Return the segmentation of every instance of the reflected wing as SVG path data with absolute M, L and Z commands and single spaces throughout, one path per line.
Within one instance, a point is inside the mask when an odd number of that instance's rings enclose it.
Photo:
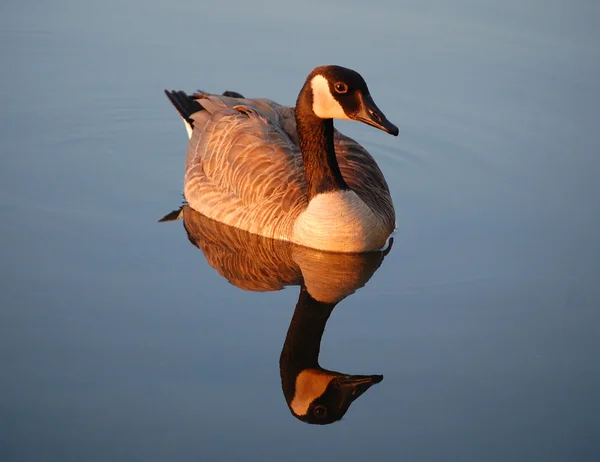
M 279 290 L 288 285 L 299 285 L 303 279 L 300 269 L 293 259 L 292 254 L 293 245 L 285 241 L 270 239 L 240 230 L 208 218 L 186 205 L 181 210 L 189 240 L 203 252 L 209 264 L 214 268 L 232 284 L 244 290 L 259 291 L 270 291 Z
M 385 252 L 372 252 L 361 254 L 328 253 L 248 233 L 208 218 L 186 205 L 177 211 L 177 216 L 182 217 L 189 240 L 203 252 L 209 264 L 234 285 L 244 290 L 259 291 L 269 291 L 278 290 L 288 285 L 299 285 L 303 282 L 313 298 L 323 302 L 336 303 L 365 285 L 377 269 L 391 248 L 391 244 Z

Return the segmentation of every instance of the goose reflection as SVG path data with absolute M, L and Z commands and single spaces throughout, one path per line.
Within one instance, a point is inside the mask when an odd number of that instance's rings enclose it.
M 384 380 L 382 375 L 351 375 L 322 368 L 318 361 L 322 337 L 329 317 L 337 304 L 367 283 L 391 248 L 391 243 L 386 251 L 363 254 L 338 254 L 328 253 L 254 235 L 212 220 L 185 205 L 159 221 L 172 221 L 182 218 L 189 240 L 203 252 L 209 264 L 231 283 L 241 289 L 253 291 L 274 291 L 290 285 L 300 285 L 300 295 L 287 334 L 280 357 L 280 370 L 282 390 L 291 413 L 300 420 L 312 424 L 329 424 L 339 420 L 345 415 L 351 404 L 372 386 Z
M 382 381 L 383 375 L 349 375 L 334 371 L 323 369 L 318 362 L 321 341 L 327 321 L 337 302 L 325 302 L 316 300 L 309 292 L 306 287 L 302 285 L 298 302 L 291 321 L 280 358 L 280 371 L 284 396 L 293 415 L 305 422 L 315 424 L 328 424 L 341 419 L 354 401 L 373 385 Z

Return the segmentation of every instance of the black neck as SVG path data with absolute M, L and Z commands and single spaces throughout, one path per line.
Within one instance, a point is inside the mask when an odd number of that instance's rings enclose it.
M 341 173 L 337 160 L 334 147 L 334 131 L 332 119 L 322 119 L 316 116 L 312 109 L 312 91 L 309 85 L 305 85 L 298 98 L 296 106 L 295 113 L 299 143 L 303 158 L 306 178 L 308 200 L 320 193 L 349 189 Z
M 299 372 L 306 369 L 321 369 L 318 363 L 321 341 L 328 318 L 335 307 L 337 303 L 327 303 L 316 301 L 302 284 L 299 298 L 287 334 L 280 358 L 280 371 L 283 391 L 287 401 L 293 399 L 295 388 L 295 379 Z

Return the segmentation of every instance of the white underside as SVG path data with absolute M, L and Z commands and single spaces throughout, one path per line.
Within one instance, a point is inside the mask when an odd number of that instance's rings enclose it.
M 298 218 L 294 226 L 293 242 L 309 247 L 322 250 L 338 252 L 360 252 L 378 250 L 384 246 L 391 231 L 385 229 L 382 222 L 358 196 L 355 192 L 346 190 L 320 194 L 313 198 L 306 209 Z

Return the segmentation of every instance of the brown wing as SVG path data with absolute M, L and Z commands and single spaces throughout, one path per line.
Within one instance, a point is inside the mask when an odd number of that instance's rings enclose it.
M 280 117 L 266 100 L 253 100 L 203 95 L 199 101 L 205 110 L 192 115 L 194 127 L 187 154 L 184 191 L 187 201 L 193 208 L 211 218 L 235 227 L 268 237 L 290 239 L 295 218 L 307 206 L 302 159 L 299 148 L 280 125 Z

